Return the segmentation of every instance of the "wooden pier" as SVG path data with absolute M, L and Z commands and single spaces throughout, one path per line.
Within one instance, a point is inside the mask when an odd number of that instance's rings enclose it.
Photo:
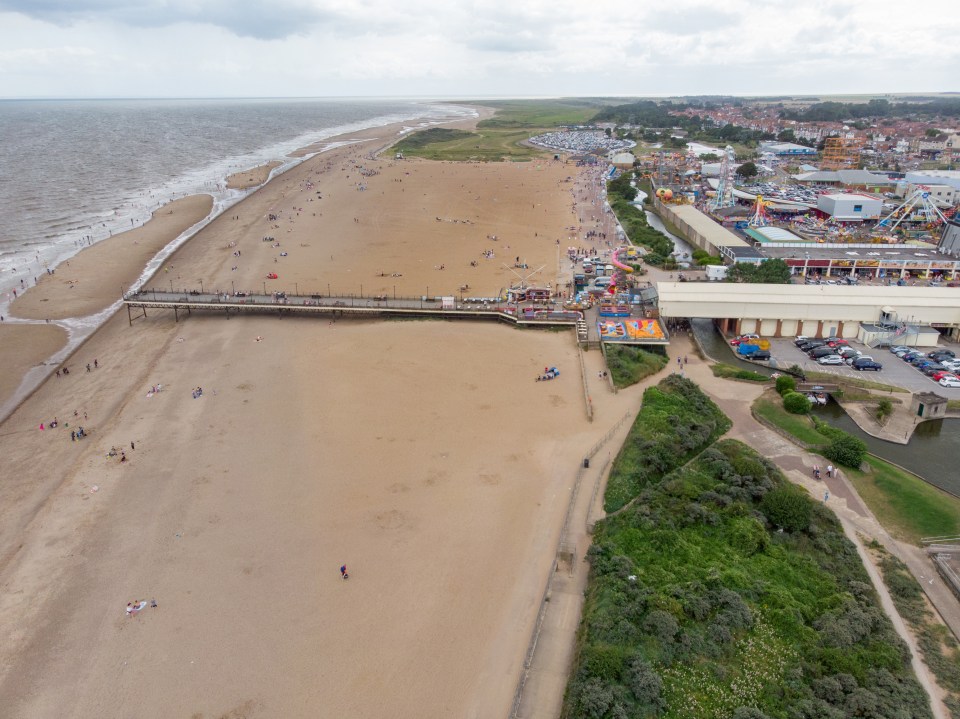
M 189 315 L 195 311 L 220 313 L 228 317 L 241 314 L 273 314 L 279 317 L 299 315 L 331 317 L 367 317 L 371 318 L 404 317 L 495 320 L 522 326 L 567 327 L 574 329 L 583 318 L 580 312 L 566 311 L 534 303 L 506 303 L 493 298 L 450 298 L 434 297 L 404 298 L 308 295 L 238 293 L 231 294 L 196 291 L 171 291 L 144 289 L 123 296 L 130 322 L 146 316 L 148 309 L 173 310 L 177 322 L 183 313 Z

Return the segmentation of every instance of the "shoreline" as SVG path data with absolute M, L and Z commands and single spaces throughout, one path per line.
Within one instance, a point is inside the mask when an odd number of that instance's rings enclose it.
M 143 287 L 159 276 L 164 262 L 169 262 L 196 235 L 231 209 L 237 208 L 248 199 L 291 171 L 321 156 L 337 155 L 360 143 L 378 139 L 377 135 L 387 133 L 390 139 L 370 154 L 375 155 L 398 141 L 410 121 L 406 120 L 341 133 L 289 152 L 283 159 L 241 171 L 230 176 L 249 176 L 253 171 L 265 177 L 261 184 L 234 191 L 242 193 L 233 202 L 219 203 L 209 195 L 194 195 L 169 201 L 154 209 L 149 220 L 138 227 L 119 233 L 82 248 L 55 267 L 52 274 L 39 276 L 39 282 L 4 307 L 4 312 L 24 324 L 37 323 L 50 319 L 67 331 L 67 342 L 56 352 L 37 362 L 28 365 L 28 371 L 21 372 L 17 382 L 10 383 L 14 388 L 7 397 L 0 394 L 0 423 L 9 418 L 54 371 L 55 367 L 68 361 L 85 342 L 120 308 L 119 301 L 120 287 L 125 285 L 125 292 L 136 286 Z M 90 297 L 80 313 L 46 313 L 40 303 L 46 300 L 29 292 L 44 285 L 44 295 L 56 278 L 56 270 L 68 267 L 83 254 L 82 264 L 88 285 L 95 280 L 85 265 L 94 264 L 100 256 L 112 254 L 103 248 L 97 253 L 92 252 L 105 244 L 109 248 L 121 247 L 138 232 L 146 229 L 149 223 L 177 203 L 194 202 L 200 197 L 210 197 L 212 205 L 206 215 L 166 240 L 147 258 L 138 265 L 136 258 L 117 270 L 122 279 L 117 285 L 117 301 L 106 302 L 113 290 L 100 292 L 98 297 Z M 493 109 L 476 106 L 457 106 L 471 108 L 477 116 L 425 123 L 429 125 L 441 124 L 470 125 L 493 113 Z M 30 316 L 21 317 L 12 315 L 13 306 L 27 307 Z

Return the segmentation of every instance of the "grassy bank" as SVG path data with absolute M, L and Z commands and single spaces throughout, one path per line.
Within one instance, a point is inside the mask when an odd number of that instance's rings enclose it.
M 841 377 L 831 374 L 813 371 L 805 371 L 804 373 L 808 381 L 833 384 L 837 384 L 843 389 L 846 387 L 852 387 L 864 389 L 868 389 L 891 393 L 910 393 L 906 389 L 877 382 L 856 378 Z
M 902 562 L 879 547 L 873 550 L 878 557 L 885 584 L 900 614 L 914 631 L 924 662 L 936 676 L 939 686 L 947 692 L 945 702 L 953 717 L 960 717 L 960 646 L 949 630 L 930 610 L 920 586 Z
M 622 389 L 637 383 L 649 376 L 656 374 L 663 369 L 669 359 L 665 353 L 648 351 L 637 347 L 626 345 L 622 346 L 608 343 L 606 351 L 607 365 L 613 379 L 615 386 Z
M 409 157 L 421 157 L 426 159 L 442 161 L 524 161 L 539 157 L 549 157 L 547 153 L 534 147 L 520 144 L 529 138 L 530 134 L 527 130 L 517 129 L 486 129 L 470 132 L 441 128 L 431 128 L 419 132 L 413 133 L 397 143 L 396 150 Z
M 615 511 L 637 496 L 647 483 L 689 460 L 729 429 L 732 423 L 707 396 L 701 392 L 695 383 L 678 375 L 670 375 L 654 387 L 648 388 L 644 393 L 642 407 L 618 456 L 609 477 L 605 497 L 605 508 L 607 512 Z
M 913 474 L 872 455 L 867 455 L 865 461 L 870 468 L 869 472 L 845 468 L 845 474 L 870 510 L 891 534 L 901 540 L 918 544 L 921 537 L 932 536 L 960 535 L 960 500 L 942 491 Z M 829 444 L 829 439 L 817 431 L 809 417 L 786 412 L 778 395 L 768 393 L 755 400 L 752 409 L 756 414 L 803 444 L 822 449 Z
M 771 379 L 766 375 L 756 372 L 740 368 L 735 366 L 720 362 L 716 362 L 709 365 L 714 376 L 722 378 L 740 380 L 754 382 L 767 382 Z
M 785 480 L 773 464 L 739 442 L 725 440 L 712 445 L 687 466 L 646 472 L 645 481 L 636 483 L 638 501 L 598 524 L 589 556 L 592 572 L 585 603 L 578 654 L 567 692 L 563 717 L 571 718 L 657 717 L 663 719 L 747 719 L 873 716 L 917 719 L 931 717 L 925 694 L 911 673 L 908 652 L 883 612 L 858 555 L 831 512 Z M 686 420 L 677 414 L 673 426 L 682 433 Z M 621 454 L 612 473 L 625 471 Z

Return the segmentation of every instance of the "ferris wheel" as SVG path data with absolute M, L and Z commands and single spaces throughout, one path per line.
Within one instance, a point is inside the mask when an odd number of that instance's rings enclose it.
M 904 202 L 879 221 L 877 226 L 886 228 L 892 231 L 896 229 L 900 223 L 908 219 L 924 221 L 928 226 L 938 225 L 948 220 L 944 214 L 930 198 L 930 193 L 927 187 L 919 186 Z

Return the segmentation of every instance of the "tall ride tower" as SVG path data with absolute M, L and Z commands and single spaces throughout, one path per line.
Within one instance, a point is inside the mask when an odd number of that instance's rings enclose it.
M 712 210 L 716 210 L 721 208 L 732 207 L 735 203 L 733 195 L 734 183 L 734 178 L 736 163 L 735 153 L 732 147 L 728 145 L 725 149 L 720 170 L 719 183 L 715 197 L 708 204 L 708 208 Z

